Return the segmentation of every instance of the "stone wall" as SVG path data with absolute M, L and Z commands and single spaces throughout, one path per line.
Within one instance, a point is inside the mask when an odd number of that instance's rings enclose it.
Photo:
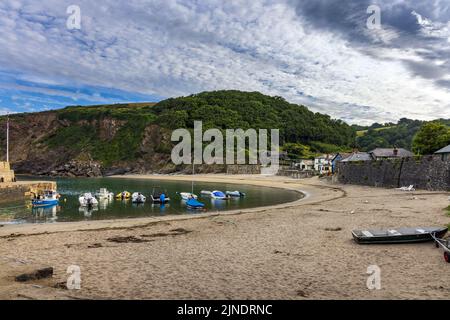
M 3 182 L 5 182 L 6 183 L 15 181 L 15 178 L 14 171 L 11 170 L 9 162 L 0 162 L 0 183 Z
M 431 156 L 424 156 L 426 157 L 408 158 L 393 160 L 364 161 L 356 162 L 338 162 L 337 179 L 340 183 L 349 184 L 356 184 L 380 187 L 395 188 L 412 185 L 417 189 L 432 190 L 450 190 L 450 160 L 443 161 L 441 157 Z
M 231 175 L 244 174 L 261 174 L 261 166 L 259 165 L 227 165 L 226 168 L 226 173 Z
M 306 171 L 287 169 L 280 169 L 277 174 L 277 175 L 282 176 L 291 177 L 295 179 L 301 179 L 308 178 L 312 177 L 316 175 L 314 171 Z
M 55 182 L 19 182 L 15 183 L 0 183 L 0 203 L 19 200 L 27 199 L 31 199 L 34 193 L 39 194 L 46 190 L 56 190 L 57 186 Z

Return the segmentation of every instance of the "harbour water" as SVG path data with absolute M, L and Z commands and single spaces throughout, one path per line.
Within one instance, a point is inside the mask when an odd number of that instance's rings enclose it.
M 46 180 L 56 180 L 58 187 L 58 191 L 61 195 L 60 205 L 49 208 L 31 208 L 30 201 L 13 201 L 0 204 L 0 224 L 11 223 L 42 223 L 65 222 L 87 220 L 98 220 L 170 215 L 197 214 L 187 208 L 185 203 L 177 192 L 191 192 L 192 184 L 188 181 L 184 182 L 176 181 L 131 179 L 97 178 L 66 178 L 50 179 Z M 301 194 L 294 191 L 284 190 L 273 188 L 246 185 L 207 183 L 196 183 L 194 185 L 194 193 L 199 196 L 199 201 L 205 203 L 208 212 L 242 209 L 279 204 L 294 201 L 300 198 Z M 101 188 L 106 188 L 115 194 L 124 191 L 143 193 L 147 198 L 147 203 L 139 205 L 133 204 L 129 201 L 111 200 L 113 201 L 100 201 L 98 208 L 88 209 L 79 206 L 78 197 L 85 192 L 94 193 Z M 246 193 L 246 197 L 227 200 L 214 200 L 200 194 L 201 190 L 213 190 L 230 191 L 239 190 Z M 154 187 L 159 187 L 166 191 L 171 200 L 169 204 L 163 206 L 151 204 L 150 195 Z M 18 180 L 37 180 L 43 178 L 25 177 L 19 177 Z

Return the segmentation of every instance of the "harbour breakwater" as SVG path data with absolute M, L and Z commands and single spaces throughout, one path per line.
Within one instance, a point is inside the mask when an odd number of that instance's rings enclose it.
M 39 194 L 46 190 L 56 190 L 57 187 L 56 182 L 44 181 L 37 181 L 27 182 L 22 182 L 0 183 L 0 203 L 1 203 L 26 199 L 30 199 L 34 194 Z
M 404 186 L 414 185 L 415 189 L 420 189 L 434 191 L 450 191 L 450 161 L 444 160 L 440 157 L 436 156 L 424 156 L 420 157 L 387 160 L 348 162 L 339 162 L 337 168 L 337 178 L 338 182 L 346 184 L 352 184 L 391 188 L 398 188 Z

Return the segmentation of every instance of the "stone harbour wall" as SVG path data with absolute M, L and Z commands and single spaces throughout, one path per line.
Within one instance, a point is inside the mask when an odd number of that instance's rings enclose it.
M 50 182 L 41 181 L 37 182 L 26 182 L 4 183 L 0 183 L 0 203 L 19 200 L 31 199 L 34 193 L 39 194 L 46 190 L 56 190 L 57 188 L 56 182 Z
M 346 184 L 353 184 L 391 188 L 395 188 L 412 185 L 417 189 L 436 191 L 450 191 L 450 161 L 437 156 L 426 156 L 391 160 L 368 161 L 352 162 L 339 162 L 337 168 L 337 178 L 338 182 Z

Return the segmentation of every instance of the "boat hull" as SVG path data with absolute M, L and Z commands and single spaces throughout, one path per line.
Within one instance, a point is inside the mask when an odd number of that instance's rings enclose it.
M 59 201 L 57 200 L 33 200 L 32 202 L 32 206 L 37 208 L 38 207 L 47 207 L 54 206 L 59 204 Z
M 232 197 L 244 197 L 245 195 L 245 194 L 239 191 L 226 191 L 226 195 Z
M 436 237 L 441 238 L 447 233 L 448 228 L 404 228 L 384 230 L 356 230 L 352 231 L 352 235 L 355 241 L 359 244 L 390 244 L 413 243 L 427 242 L 435 240 L 433 239 L 432 234 Z

